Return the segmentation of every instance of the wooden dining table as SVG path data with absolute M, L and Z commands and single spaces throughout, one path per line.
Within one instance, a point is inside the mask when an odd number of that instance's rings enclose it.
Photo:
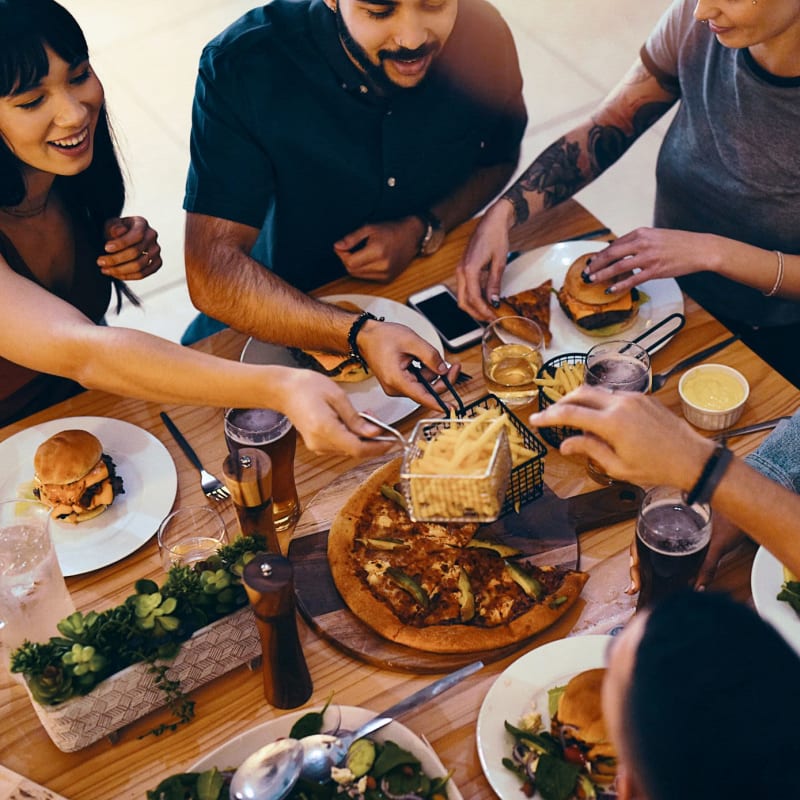
M 192 692 L 197 714 L 191 722 L 159 737 L 142 735 L 171 716 L 164 708 L 132 723 L 111 740 L 105 738 L 73 754 L 59 751 L 41 726 L 24 689 L 0 670 L 0 706 L 4 710 L 0 736 L 0 764 L 71 800 L 141 798 L 164 777 L 183 770 L 232 737 L 284 713 L 265 702 L 261 673 L 242 665 Z M 481 769 L 476 746 L 476 721 L 482 701 L 499 674 L 519 655 L 563 637 L 602 632 L 626 621 L 634 611 L 634 600 L 623 592 L 628 583 L 628 552 L 635 524 L 630 520 L 581 534 L 581 566 L 591 574 L 581 599 L 556 625 L 521 646 L 517 652 L 489 663 L 457 688 L 403 718 L 403 724 L 426 737 L 452 775 L 464 798 L 478 800 L 495 796 Z M 226 452 L 220 408 L 173 406 L 125 398 L 99 391 L 89 391 L 0 430 L 0 441 L 41 422 L 73 416 L 102 416 L 130 422 L 150 432 L 165 445 L 177 466 L 178 486 L 174 507 L 211 503 L 201 492 L 198 475 L 164 427 L 158 413 L 167 410 L 211 471 L 220 472 Z M 432 675 L 392 669 L 352 656 L 299 620 L 300 637 L 314 687 L 308 708 L 319 708 L 332 693 L 336 703 L 380 710 L 432 681 Z M 138 578 L 164 579 L 154 534 L 134 552 L 110 566 L 66 579 L 78 610 L 104 610 L 125 600 Z M 439 253 L 417 261 L 389 285 L 343 278 L 323 288 L 316 294 L 353 293 L 382 296 L 404 303 L 411 293 L 440 281 L 455 287 L 454 270 L 476 223 L 472 220 L 450 233 Z M 740 425 L 792 413 L 798 405 L 798 391 L 739 341 L 713 358 L 743 372 L 752 388 Z M 567 201 L 515 231 L 511 247 L 524 251 L 571 239 L 610 240 L 614 235 L 576 201 Z M 652 357 L 653 371 L 663 370 L 693 352 L 726 336 L 726 328 L 691 300 L 685 297 L 686 328 Z M 356 460 L 332 454 L 316 455 L 299 442 L 294 468 L 302 506 L 314 509 L 314 497 L 334 480 L 358 466 Z M 597 488 L 586 475 L 585 465 L 548 448 L 543 475 L 547 486 L 563 498 Z M 755 548 L 746 545 L 724 561 L 711 588 L 750 602 L 750 571 Z M 458 388 L 466 401 L 484 394 L 479 346 L 451 356 L 473 378 Z M 238 360 L 247 337 L 228 329 L 195 345 L 199 350 Z M 753 450 L 766 434 L 760 433 L 732 439 L 729 446 L 740 455 Z M 680 415 L 676 376 L 658 394 L 658 399 Z M 235 512 L 229 501 L 219 507 L 232 530 L 236 528 Z M 424 412 L 420 409 L 398 424 L 406 432 Z M 292 532 L 282 534 L 285 547 Z

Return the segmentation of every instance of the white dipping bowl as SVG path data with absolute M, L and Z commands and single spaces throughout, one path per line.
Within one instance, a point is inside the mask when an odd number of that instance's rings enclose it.
M 683 374 L 678 387 L 684 417 L 694 426 L 708 430 L 722 430 L 736 423 L 740 418 L 749 395 L 750 388 L 747 379 L 738 371 L 725 365 L 710 363 L 696 366 Z M 702 386 L 698 387 L 698 381 L 702 381 Z M 687 397 L 687 393 L 691 394 L 691 400 Z M 694 383 L 694 391 L 690 390 Z

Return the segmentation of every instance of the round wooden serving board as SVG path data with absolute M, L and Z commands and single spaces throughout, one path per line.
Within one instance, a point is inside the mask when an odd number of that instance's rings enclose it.
M 352 656 L 383 668 L 422 673 L 447 672 L 475 661 L 476 654 L 443 654 L 421 651 L 385 639 L 364 623 L 348 609 L 335 586 L 330 570 L 327 557 L 328 528 L 335 514 L 358 485 L 381 464 L 372 461 L 342 476 L 319 493 L 301 519 L 289 546 L 288 555 L 293 564 L 295 591 L 298 607 L 305 620 L 313 629 Z M 317 519 L 327 517 L 324 530 L 306 534 L 302 534 L 306 513 L 315 511 Z M 514 652 L 525 643 L 521 642 L 507 648 L 480 653 L 480 658 L 486 662 L 499 659 Z M 321 511 L 330 507 L 336 509 L 329 515 Z
M 503 648 L 473 653 L 443 654 L 418 650 L 386 640 L 365 624 L 348 609 L 335 586 L 327 560 L 327 539 L 331 521 L 353 491 L 388 458 L 368 462 L 341 476 L 316 495 L 299 520 L 288 549 L 288 555 L 294 566 L 295 591 L 299 610 L 311 628 L 354 657 L 384 668 L 421 673 L 446 672 L 480 659 L 486 662 L 502 659 L 530 643 L 530 639 Z M 546 642 L 554 633 L 564 637 L 580 615 L 580 601 L 554 626 L 546 631 Z

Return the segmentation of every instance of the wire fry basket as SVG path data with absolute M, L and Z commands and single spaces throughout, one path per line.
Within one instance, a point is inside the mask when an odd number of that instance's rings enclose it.
M 539 372 L 537 377 L 541 378 L 554 376 L 558 367 L 566 365 L 574 365 L 585 363 L 586 353 L 566 353 L 551 359 L 544 363 Z M 553 447 L 558 448 L 563 440 L 571 436 L 580 435 L 581 430 L 566 426 L 538 427 L 539 433 L 545 441 Z M 544 410 L 555 402 L 546 393 L 543 386 L 539 387 L 539 411 Z
M 528 427 L 495 395 L 487 394 L 465 406 L 463 416 L 471 417 L 480 414 L 485 410 L 499 409 L 509 420 L 518 433 L 525 448 L 534 454 L 524 460 L 519 460 L 515 465 L 514 450 L 512 446 L 512 466 L 509 483 L 501 514 L 519 510 L 522 506 L 540 497 L 543 493 L 543 482 L 545 447 Z
M 417 423 L 403 457 L 400 478 L 410 518 L 417 521 L 454 522 L 489 522 L 497 519 L 501 512 L 509 483 L 511 468 L 511 454 L 507 433 L 502 429 L 491 441 L 484 438 L 492 434 L 491 421 L 478 418 L 452 418 L 454 419 L 424 420 Z M 482 452 L 490 454 L 487 460 L 474 463 L 468 472 L 458 471 L 459 446 L 456 442 L 453 454 L 453 470 L 448 472 L 429 471 L 424 454 L 434 452 L 437 440 L 441 443 L 450 432 L 462 430 L 469 427 L 477 429 L 463 444 L 474 449 L 482 438 L 485 442 Z M 464 461 L 475 455 L 475 449 L 471 453 L 461 448 Z
M 542 495 L 545 447 L 528 427 L 496 396 L 487 394 L 467 405 L 459 404 L 458 418 L 462 420 L 480 419 L 486 411 L 503 413 L 518 434 L 514 443 L 509 442 L 510 456 L 510 470 L 498 513 L 491 517 L 479 517 L 471 512 L 455 519 L 450 517 L 436 521 L 488 522 L 509 511 L 518 511 L 524 505 Z M 404 492 L 412 519 L 424 519 L 415 515 L 423 512 L 415 506 L 410 487 L 422 477 L 418 475 L 402 481 Z M 426 435 L 420 422 L 411 437 Z M 402 474 L 411 475 L 406 466 L 407 453 L 400 470 Z M 531 454 L 523 458 L 519 447 L 520 443 Z M 427 423 L 445 423 L 451 420 L 428 420 Z M 484 479 L 484 491 L 489 485 L 488 474 Z M 499 470 L 500 466 L 495 462 L 490 465 L 495 470 Z M 433 428 L 428 428 L 427 433 L 434 434 Z M 497 484 L 492 484 L 492 489 L 497 490 Z

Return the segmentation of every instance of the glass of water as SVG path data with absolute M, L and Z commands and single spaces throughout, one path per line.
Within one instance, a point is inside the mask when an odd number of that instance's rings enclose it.
M 0 502 L 0 639 L 3 651 L 3 660 L 7 665 L 9 654 L 26 640 L 41 643 L 58 634 L 56 624 L 76 610 L 65 583 L 51 536 L 50 508 L 36 501 L 19 499 Z

